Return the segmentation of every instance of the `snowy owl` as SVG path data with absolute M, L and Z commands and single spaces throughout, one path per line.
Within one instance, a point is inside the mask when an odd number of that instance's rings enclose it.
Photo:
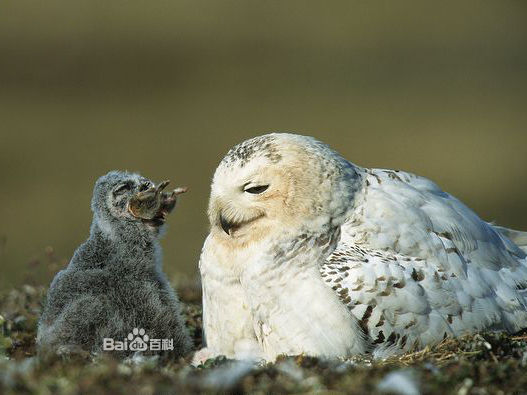
M 211 228 L 203 247 L 200 263 L 203 291 L 203 317 L 206 347 L 195 355 L 195 362 L 220 354 L 233 358 L 259 358 L 273 362 L 278 355 L 304 354 L 325 357 L 344 357 L 365 352 L 384 357 L 483 329 L 517 331 L 527 325 L 527 233 L 496 227 L 483 221 L 460 201 L 427 179 L 402 171 L 362 168 L 348 161 L 326 145 L 313 138 L 294 134 L 273 133 L 248 140 L 232 148 L 218 166 L 213 179 L 208 212 Z

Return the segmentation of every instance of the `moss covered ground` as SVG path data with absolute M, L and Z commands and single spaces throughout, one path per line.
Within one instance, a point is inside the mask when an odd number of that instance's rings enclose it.
M 3 292 L 0 299 L 0 393 L 74 394 L 83 393 L 173 394 L 198 393 L 309 393 L 314 392 L 363 394 L 368 393 L 497 394 L 514 394 L 527 393 L 527 332 L 510 335 L 498 333 L 482 333 L 458 339 L 448 339 L 436 346 L 382 361 L 374 361 L 365 356 L 349 360 L 329 361 L 303 356 L 282 358 L 273 364 L 261 365 L 232 361 L 219 357 L 198 368 L 190 366 L 189 358 L 167 363 L 151 360 L 142 363 L 122 362 L 107 357 L 95 358 L 89 355 L 42 360 L 36 356 L 35 341 L 37 322 L 46 287 L 29 282 L 25 285 Z M 185 304 L 185 315 L 197 349 L 202 346 L 201 314 L 199 286 L 177 286 L 180 297 Z

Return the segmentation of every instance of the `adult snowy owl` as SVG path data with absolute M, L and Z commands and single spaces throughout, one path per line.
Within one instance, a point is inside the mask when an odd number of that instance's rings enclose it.
M 527 261 L 523 246 L 527 246 L 527 233 L 496 227 L 483 221 L 461 202 L 427 179 L 401 171 L 362 168 L 348 161 L 324 144 L 310 137 L 291 134 L 273 133 L 248 140 L 231 149 L 218 167 L 213 178 L 208 212 L 211 229 L 203 247 L 200 263 L 203 288 L 203 319 L 207 347 L 196 354 L 197 360 L 221 354 L 233 358 L 254 357 L 272 361 L 280 354 L 302 354 L 330 357 L 346 357 L 357 353 L 372 352 L 377 356 L 386 356 L 440 341 L 445 338 L 486 329 L 516 331 L 527 326 Z

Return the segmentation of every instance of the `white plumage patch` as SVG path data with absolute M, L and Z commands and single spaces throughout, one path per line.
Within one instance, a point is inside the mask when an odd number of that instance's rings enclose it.
M 400 352 L 440 341 L 445 338 L 484 329 L 502 329 L 514 331 L 527 326 L 526 299 L 519 285 L 527 280 L 527 270 L 525 254 L 490 225 L 479 219 L 474 213 L 455 198 L 445 193 L 429 181 L 408 173 L 374 169 L 365 171 L 365 180 L 358 204 L 342 227 L 342 237 L 336 249 L 321 266 L 323 280 L 337 292 L 370 339 L 374 352 L 378 354 Z

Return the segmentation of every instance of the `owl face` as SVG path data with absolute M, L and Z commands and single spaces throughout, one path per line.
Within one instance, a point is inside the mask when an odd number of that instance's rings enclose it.
M 222 161 L 217 169 L 213 180 L 208 210 L 212 233 L 221 239 L 242 242 L 252 242 L 267 236 L 295 230 L 302 226 L 315 226 L 329 220 L 334 209 L 330 199 L 336 190 L 342 174 L 340 162 L 321 158 L 327 148 L 314 139 L 302 136 L 285 134 L 272 134 L 249 140 L 233 148 Z
M 229 238 L 237 238 L 248 237 L 264 230 L 271 224 L 277 213 L 283 210 L 289 191 L 290 185 L 284 177 L 281 170 L 264 159 L 259 158 L 242 167 L 237 166 L 218 169 L 213 185 L 209 207 L 209 217 L 213 230 L 219 232 L 221 236 Z
M 142 226 L 146 229 L 155 230 L 164 224 L 168 215 L 176 205 L 176 195 L 185 191 L 179 188 L 170 193 L 162 192 L 169 182 L 165 181 L 156 186 L 153 182 L 139 175 L 123 172 L 111 172 L 98 180 L 94 192 L 92 207 L 98 218 L 108 224 L 128 223 Z
M 108 183 L 108 192 L 106 198 L 107 206 L 113 217 L 134 220 L 140 218 L 130 210 L 130 204 L 132 200 L 136 200 L 138 196 L 155 188 L 154 183 L 147 179 L 140 177 L 129 176 L 116 179 Z

